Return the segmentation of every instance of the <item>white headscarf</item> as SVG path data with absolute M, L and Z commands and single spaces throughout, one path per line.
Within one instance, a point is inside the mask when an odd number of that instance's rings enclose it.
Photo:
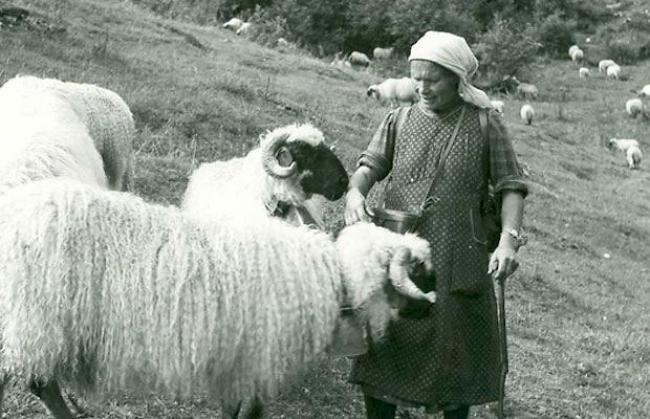
M 487 94 L 483 91 L 470 84 L 469 79 L 478 69 L 478 61 L 464 38 L 447 32 L 427 31 L 411 48 L 411 53 L 409 57 L 409 61 L 416 60 L 423 60 L 430 61 L 442 66 L 456 74 L 459 78 L 459 82 L 458 91 L 461 98 L 465 101 L 473 104 L 481 108 L 491 108 L 493 107 Z

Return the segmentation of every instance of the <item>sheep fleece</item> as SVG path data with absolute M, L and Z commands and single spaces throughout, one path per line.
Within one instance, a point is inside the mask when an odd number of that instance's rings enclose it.
M 184 396 L 200 393 L 212 394 L 223 401 L 238 400 L 255 393 L 264 396 L 273 394 L 283 379 L 306 368 L 326 350 L 338 315 L 341 281 L 335 245 L 327 234 L 304 228 L 288 227 L 272 220 L 253 225 L 215 224 L 200 225 L 184 217 L 179 210 L 146 203 L 141 199 L 125 193 L 101 191 L 71 181 L 47 180 L 16 188 L 0 198 L 0 303 L 4 340 L 3 367 L 17 379 L 26 381 L 33 375 L 44 378 L 55 376 L 82 391 L 105 395 L 127 390 L 132 393 L 158 391 Z

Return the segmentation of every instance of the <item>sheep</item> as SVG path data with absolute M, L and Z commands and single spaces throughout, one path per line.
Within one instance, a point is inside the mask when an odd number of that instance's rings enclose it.
M 571 59 L 574 63 L 578 63 L 582 61 L 584 57 L 584 53 L 582 49 L 578 48 L 576 49 L 574 49 L 570 55 L 571 55 Z
M 234 31 L 232 32 L 237 32 L 242 26 L 244 23 L 241 19 L 237 18 L 232 18 L 227 22 L 223 24 L 223 28 L 225 28 Z
M 633 145 L 628 148 L 626 152 L 626 159 L 628 163 L 628 167 L 631 169 L 638 169 L 640 165 L 642 157 L 642 153 L 639 147 Z
M 333 61 L 329 65 L 341 68 L 350 68 L 352 67 L 349 61 L 347 56 L 343 56 L 343 52 L 337 52 L 334 57 Z
M 650 84 L 648 84 L 644 86 L 643 87 L 638 93 L 639 96 L 643 98 L 648 97 L 650 97 Z
M 375 47 L 373 50 L 373 58 L 377 60 L 386 59 L 390 58 L 392 56 L 394 49 L 394 47 L 383 48 L 379 47 Z
M 133 172 L 132 144 L 135 128 L 132 114 L 128 106 L 121 97 L 114 92 L 94 85 L 60 81 L 55 79 L 44 79 L 31 76 L 18 76 L 6 82 L 0 89 L 0 146 L 3 156 L 0 169 L 11 172 L 12 176 L 3 176 L 2 184 L 14 183 L 30 169 L 37 178 L 58 175 L 65 175 L 91 182 L 99 186 L 117 190 L 126 190 L 132 188 Z
M 624 139 L 610 138 L 607 144 L 607 148 L 611 150 L 617 150 L 625 153 L 631 147 L 639 147 L 639 142 L 635 139 Z
M 585 79 L 589 77 L 590 75 L 590 69 L 585 67 L 581 67 L 578 71 L 579 77 L 581 79 Z
M 503 101 L 499 100 L 491 100 L 491 103 L 493 107 L 499 114 L 503 114 L 505 105 Z
M 53 79 L 42 79 L 30 76 L 20 76 L 9 80 L 0 89 L 0 197 L 19 186 L 41 179 L 60 177 L 77 180 L 97 188 L 123 190 L 131 188 L 132 172 L 132 154 L 131 145 L 134 128 L 132 115 L 127 105 L 115 92 L 92 85 L 64 82 Z M 63 403 L 57 383 L 52 383 L 50 388 L 43 388 L 34 382 L 32 391 L 49 391 Z M 0 373 L 0 412 L 5 380 Z M 70 400 L 78 411 L 82 411 L 70 395 Z
M 408 270 L 417 263 L 428 276 L 433 270 L 428 242 L 413 235 L 401 235 L 364 222 L 344 229 L 336 241 L 322 231 L 289 226 L 274 219 L 230 223 L 217 220 L 203 223 L 188 218 L 176 208 L 150 204 L 131 194 L 99 190 L 74 181 L 46 180 L 15 189 L 0 200 L 0 235 L 8 239 L 0 242 L 0 313 L 5 331 L 3 367 L 20 383 L 37 376 L 44 381 L 57 379 L 91 395 L 109 396 L 126 391 L 137 396 L 155 391 L 183 398 L 203 393 L 220 402 L 228 413 L 241 399 L 272 397 L 280 387 L 321 359 L 332 345 L 342 305 L 351 307 L 360 324 L 368 324 L 370 340 L 380 340 L 389 322 L 398 315 L 397 307 L 409 299 L 432 305 L 436 293 L 422 293 L 408 276 Z M 57 419 L 70 418 L 66 408 L 52 404 L 48 394 L 40 394 Z
M 633 118 L 642 113 L 643 109 L 643 101 L 639 98 L 633 98 L 626 101 L 626 105 L 625 105 L 628 115 Z
M 580 47 L 579 46 L 574 44 L 575 45 L 570 46 L 568 51 L 569 57 L 573 59 L 573 55 L 575 51 L 580 49 Z
M 397 106 L 401 103 L 407 103 L 411 105 L 418 101 L 418 95 L 416 89 L 416 83 L 409 77 L 404 77 L 399 79 L 391 78 L 387 79 L 380 83 L 369 86 L 367 90 L 367 96 L 376 98 L 379 101 L 383 103 L 390 103 L 391 107 Z
M 615 64 L 608 66 L 606 70 L 606 75 L 608 79 L 618 79 L 620 78 L 621 68 L 619 65 Z
M 527 100 L 536 100 L 538 96 L 538 88 L 533 84 L 520 82 L 516 77 L 511 77 L 512 81 L 514 81 L 517 86 L 516 91 L 519 96 Z
M 230 218 L 265 218 L 275 214 L 297 225 L 301 221 L 311 222 L 322 227 L 322 223 L 316 205 L 310 205 L 313 195 L 321 195 L 330 200 L 337 200 L 347 191 L 348 176 L 343 165 L 331 148 L 326 145 L 321 131 L 309 124 L 293 124 L 278 128 L 260 137 L 260 146 L 252 150 L 244 157 L 202 164 L 190 177 L 181 206 L 190 216 L 206 219 L 215 217 Z M 297 220 L 301 215 L 294 209 L 304 207 L 308 213 L 302 215 L 303 220 Z
M 353 51 L 348 56 L 346 61 L 348 61 L 352 67 L 368 67 L 371 63 L 371 61 L 366 54 L 357 51 Z
M 251 30 L 252 24 L 253 23 L 248 22 L 244 22 L 239 29 L 236 30 L 236 35 L 245 35 Z
M 523 104 L 520 110 L 520 116 L 523 122 L 524 122 L 528 125 L 531 125 L 535 114 L 534 108 L 529 104 Z
M 599 60 L 598 66 L 599 72 L 606 72 L 609 66 L 616 65 L 616 64 L 613 60 L 609 59 Z

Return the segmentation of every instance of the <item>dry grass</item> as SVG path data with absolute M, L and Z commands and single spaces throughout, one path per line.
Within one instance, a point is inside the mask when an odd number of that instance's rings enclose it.
M 520 253 L 521 267 L 507 286 L 507 300 L 511 371 L 508 378 L 506 407 L 511 418 L 642 418 L 650 411 L 650 314 L 647 307 L 650 296 L 649 248 L 650 222 L 650 174 L 646 161 L 637 172 L 627 170 L 624 156 L 607 151 L 602 141 L 610 137 L 636 138 L 650 151 L 650 122 L 626 116 L 624 105 L 633 90 L 649 83 L 650 63 L 624 67 L 627 81 L 608 81 L 592 69 L 593 78 L 579 81 L 576 67 L 567 61 L 545 63 L 531 72 L 531 79 L 540 89 L 540 100 L 533 103 L 539 117 L 530 127 L 518 120 L 520 101 L 506 96 L 505 120 L 530 179 L 532 193 L 526 204 L 526 223 L 531 241 Z M 100 84 L 119 93 L 134 110 L 137 128 L 136 190 L 150 201 L 178 203 L 194 157 L 202 162 L 246 154 L 264 130 L 294 122 L 310 122 L 323 130 L 349 168 L 386 111 L 365 97 L 366 86 L 379 78 L 370 74 L 334 69 L 306 55 L 286 55 L 259 47 L 217 27 L 203 27 L 163 20 L 122 1 L 78 0 L 59 10 L 55 1 L 19 1 L 66 27 L 66 32 L 45 32 L 37 26 L 2 27 L 1 82 L 19 72 Z M 335 359 L 323 365 L 269 406 L 270 418 L 361 418 L 364 410 L 357 390 L 346 383 L 347 359 Z M 90 406 L 96 418 L 163 418 L 202 419 L 219 415 L 211 403 L 201 398 L 187 404 L 153 397 L 144 401 L 125 396 L 108 405 Z M 47 418 L 37 400 L 14 388 L 6 401 L 7 418 Z M 331 228 L 341 224 L 341 202 L 327 211 Z M 493 406 L 474 408 L 473 417 L 495 418 Z M 420 412 L 402 412 L 401 417 L 424 418 Z M 204 48 L 195 46 L 181 32 L 197 39 Z M 559 109 L 563 87 L 569 91 Z

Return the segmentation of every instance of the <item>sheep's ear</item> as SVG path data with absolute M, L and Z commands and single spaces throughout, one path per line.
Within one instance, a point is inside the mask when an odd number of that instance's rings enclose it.
M 275 156 L 280 166 L 285 167 L 287 167 L 291 165 L 294 161 L 293 157 L 290 151 L 284 145 L 277 150 Z

